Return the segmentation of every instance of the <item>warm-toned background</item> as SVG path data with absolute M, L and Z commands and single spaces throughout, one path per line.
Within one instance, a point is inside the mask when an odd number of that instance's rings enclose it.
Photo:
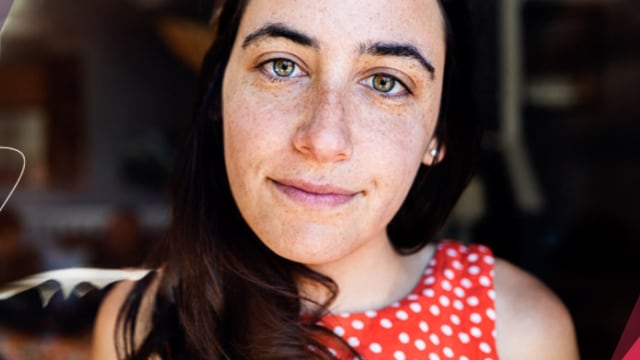
M 640 201 L 640 99 L 635 91 L 640 81 L 640 3 L 634 0 L 474 0 L 472 4 L 477 39 L 475 53 L 478 70 L 473 91 L 479 100 L 478 112 L 487 125 L 482 166 L 478 176 L 455 213 L 446 234 L 491 245 L 497 254 L 535 273 L 553 288 L 567 305 L 575 322 L 583 360 L 610 358 L 640 291 L 639 255 Z M 38 271 L 75 266 L 121 267 L 139 264 L 149 246 L 161 236 L 169 219 L 166 185 L 174 155 L 190 118 L 200 54 L 210 35 L 207 30 L 208 1 L 202 0 L 16 0 L 0 40 L 0 145 L 18 146 L 29 157 L 23 183 L 0 216 L 0 283 Z M 54 299 L 49 307 L 21 326 L 15 317 L 34 297 L 25 293 L 19 303 L 0 303 L 0 360 L 51 357 L 84 359 L 92 315 L 103 292 L 93 292 L 83 299 Z M 19 157 L 3 150 L 0 154 L 0 196 L 5 196 L 20 168 Z M 85 315 L 81 321 L 65 322 L 71 308 Z

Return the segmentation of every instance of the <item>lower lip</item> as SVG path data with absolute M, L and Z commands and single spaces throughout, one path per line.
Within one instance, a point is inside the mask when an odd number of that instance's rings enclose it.
M 296 187 L 286 185 L 273 181 L 273 183 L 278 190 L 296 203 L 309 207 L 318 208 L 330 208 L 339 206 L 345 204 L 353 199 L 356 194 L 337 194 L 331 193 L 321 194 L 308 192 Z

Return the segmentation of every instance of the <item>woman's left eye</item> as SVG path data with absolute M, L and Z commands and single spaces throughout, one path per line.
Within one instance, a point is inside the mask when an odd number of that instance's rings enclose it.
M 383 94 L 389 96 L 395 96 L 402 95 L 408 93 L 408 91 L 404 84 L 399 80 L 393 76 L 387 74 L 379 73 L 380 74 L 375 74 L 364 80 L 365 84 L 366 85 Z
M 267 74 L 275 78 L 287 78 L 299 76 L 302 71 L 299 67 L 294 61 L 283 58 L 276 59 L 270 60 L 261 65 L 262 70 Z

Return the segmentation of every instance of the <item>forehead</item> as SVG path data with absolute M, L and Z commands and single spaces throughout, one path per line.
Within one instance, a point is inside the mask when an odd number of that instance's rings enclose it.
M 284 23 L 317 39 L 321 46 L 334 45 L 354 46 L 372 41 L 411 43 L 432 57 L 444 51 L 445 36 L 443 16 L 437 0 L 268 0 L 250 0 L 247 6 L 239 30 L 239 36 L 242 37 L 268 23 Z

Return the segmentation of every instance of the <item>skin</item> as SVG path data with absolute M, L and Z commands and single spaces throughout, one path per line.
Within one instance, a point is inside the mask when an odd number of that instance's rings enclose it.
M 281 0 L 252 0 L 245 11 L 223 81 L 223 106 L 225 157 L 232 193 L 245 220 L 271 250 L 284 257 L 304 264 L 331 277 L 341 288 L 332 311 L 356 311 L 384 306 L 401 298 L 413 288 L 434 251 L 432 245 L 411 256 L 400 256 L 392 249 L 385 228 L 404 200 L 420 164 L 431 165 L 443 158 L 433 159 L 429 151 L 438 145 L 433 133 L 438 115 L 446 50 L 442 15 L 435 0 L 325 0 L 321 1 Z M 545 286 L 528 274 L 499 259 L 495 266 L 495 275 L 498 351 L 502 359 L 576 359 L 577 355 L 571 320 L 564 306 Z M 131 288 L 131 283 L 122 283 L 111 292 L 101 308 L 96 325 L 93 359 L 115 359 L 113 336 L 118 309 Z M 410 45 L 422 57 L 372 54 L 367 49 L 378 43 Z M 389 92 L 381 91 L 380 76 L 400 81 Z M 324 294 L 312 286 L 301 284 L 303 293 L 321 300 Z M 261 31 L 274 24 L 290 33 Z M 142 309 L 139 323 L 146 324 L 147 311 Z M 303 36 L 307 42 L 289 36 L 292 32 Z

